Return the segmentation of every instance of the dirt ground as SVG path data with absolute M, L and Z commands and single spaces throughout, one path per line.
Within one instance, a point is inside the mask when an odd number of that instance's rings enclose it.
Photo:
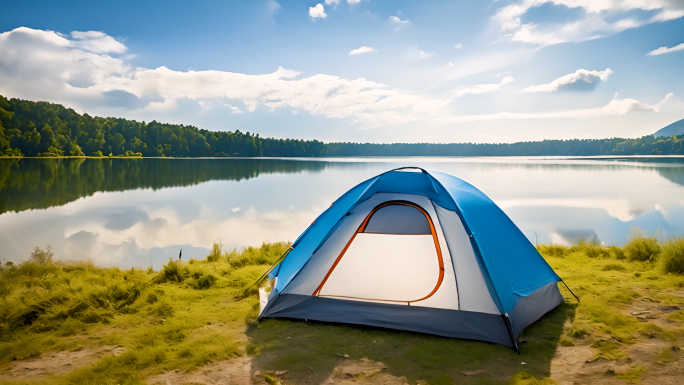
M 212 363 L 192 372 L 186 372 L 178 370 L 171 371 L 154 376 L 148 379 L 147 383 L 151 385 L 168 385 L 197 384 L 215 384 L 238 385 L 257 383 L 264 384 L 266 383 L 262 376 L 253 375 L 252 370 L 251 361 L 248 356 L 243 356 L 234 359 Z
M 69 351 L 65 351 L 42 355 L 38 358 L 22 360 L 12 362 L 5 368 L 0 369 L 0 381 L 39 381 L 49 376 L 58 376 L 65 375 L 75 369 L 83 367 L 94 363 L 107 354 L 119 355 L 124 352 L 123 348 L 115 346 L 102 346 L 97 348 L 80 348 Z
M 641 374 L 639 383 L 649 385 L 678 385 L 684 383 L 684 355 L 680 349 L 684 349 L 684 342 L 680 339 L 676 341 L 665 341 L 661 339 L 650 339 L 646 337 L 627 348 L 629 358 L 614 360 L 601 359 L 593 360 L 594 350 L 588 346 L 558 346 L 551 364 L 551 378 L 557 381 L 559 385 L 584 384 L 590 383 L 594 385 L 613 384 L 624 384 L 629 381 L 616 377 L 627 373 L 632 368 L 639 366 L 646 370 Z M 672 328 L 674 322 L 665 318 L 670 314 L 681 309 L 676 306 L 669 306 L 647 297 L 642 297 L 635 301 L 623 312 L 636 317 L 641 322 L 651 322 L 662 328 Z M 673 295 L 682 295 L 681 291 L 667 293 Z
M 561 385 L 588 384 L 596 385 L 611 384 L 625 384 L 629 381 L 615 377 L 637 365 L 644 367 L 647 371 L 641 375 L 641 384 L 676 385 L 681 384 L 684 377 L 684 361 L 682 351 L 672 350 L 673 361 L 658 363 L 658 355 L 664 350 L 671 349 L 674 344 L 659 340 L 646 340 L 631 346 L 628 353 L 630 358 L 614 361 L 602 359 L 591 360 L 595 353 L 590 346 L 559 346 L 551 364 L 551 378 Z M 290 380 L 287 371 L 275 372 L 263 372 L 253 370 L 250 356 L 243 356 L 233 359 L 211 363 L 197 370 L 189 372 L 174 370 L 151 377 L 146 382 L 151 385 L 216 384 L 241 385 L 267 383 L 266 376 L 277 383 L 286 384 L 295 383 Z M 121 348 L 105 346 L 96 349 L 86 348 L 77 351 L 61 352 L 37 358 L 13 362 L 9 367 L 0 372 L 0 381 L 39 381 L 50 376 L 66 375 L 72 370 L 94 363 L 105 354 L 121 354 Z M 390 374 L 384 364 L 364 358 L 360 360 L 347 359 L 341 362 L 322 384 L 409 384 L 405 377 L 397 377 Z M 463 375 L 476 375 L 480 373 L 467 373 Z

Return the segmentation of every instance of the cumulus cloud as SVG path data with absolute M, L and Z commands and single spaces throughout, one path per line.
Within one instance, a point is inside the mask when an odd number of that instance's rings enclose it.
M 74 31 L 70 33 L 72 38 L 71 42 L 72 46 L 87 51 L 95 53 L 124 53 L 127 48 L 124 44 L 118 41 L 102 32 L 96 31 L 87 31 L 83 32 L 79 31 Z
M 408 19 L 404 20 L 402 20 L 397 16 L 390 16 L 389 20 L 388 18 L 388 23 L 395 26 L 395 32 L 399 30 L 404 27 L 409 26 L 412 24 Z
M 309 7 L 309 15 L 313 21 L 318 18 L 323 18 L 323 19 L 327 18 L 327 14 L 325 12 L 323 4 L 319 3 L 313 7 Z
M 96 114 L 127 113 L 144 111 L 161 115 L 178 110 L 179 103 L 196 102 L 198 110 L 204 109 L 211 104 L 199 105 L 199 101 L 211 102 L 214 107 L 229 104 L 232 112 L 254 111 L 258 108 L 273 110 L 284 108 L 332 118 L 346 118 L 365 127 L 420 120 L 443 113 L 435 100 L 425 96 L 406 93 L 366 79 L 348 79 L 321 73 L 302 78 L 297 71 L 281 68 L 271 73 L 254 75 L 223 71 L 176 71 L 162 66 L 154 69 L 140 67 L 134 68 L 126 63 L 126 59 L 87 51 L 73 44 L 73 40 L 51 31 L 18 28 L 0 35 L 0 95 L 60 103 Z
M 677 45 L 670 48 L 666 47 L 667 46 L 660 47 L 654 50 L 647 53 L 647 55 L 652 56 L 654 56 L 673 52 L 678 51 L 684 50 L 684 43 L 682 43 Z
M 332 5 L 337 6 L 340 2 L 340 0 L 325 0 L 325 4 L 328 5 Z
M 588 91 L 595 89 L 597 85 L 600 81 L 606 81 L 613 72 L 609 67 L 606 70 L 602 71 L 579 69 L 573 73 L 565 75 L 549 83 L 528 87 L 522 90 L 522 92 L 532 93 L 545 92 L 552 92 L 565 90 Z
M 661 101 L 655 104 L 648 104 L 632 98 L 618 99 L 617 93 L 609 103 L 602 107 L 561 111 L 522 113 L 500 112 L 501 113 L 474 115 L 465 115 L 445 118 L 441 121 L 450 122 L 467 122 L 484 121 L 507 120 L 526 120 L 547 119 L 570 118 L 592 118 L 604 116 L 624 115 L 628 113 L 639 111 L 645 111 L 658 112 L 673 98 L 674 94 L 668 93 Z
M 462 43 L 458 43 L 454 45 L 454 48 L 457 49 L 461 49 L 463 47 Z
M 347 3 L 350 4 L 357 4 L 361 2 L 361 0 L 347 0 Z
M 506 77 L 502 79 L 500 83 L 488 84 L 481 84 L 473 86 L 464 86 L 456 90 L 454 94 L 457 97 L 461 97 L 465 95 L 472 94 L 480 94 L 493 93 L 506 84 L 513 82 L 514 78 L 510 76 L 506 76 Z
M 493 19 L 505 34 L 504 38 L 509 40 L 540 45 L 550 45 L 565 42 L 578 42 L 612 35 L 630 28 L 634 28 L 653 23 L 676 19 L 684 16 L 684 2 L 669 0 L 521 0 L 499 9 Z M 565 8 L 569 10 L 580 10 L 575 15 L 568 13 L 573 19 L 563 23 L 537 23 L 531 22 L 523 23 L 522 19 L 530 9 L 541 6 L 546 4 Z
M 362 46 L 362 47 L 355 49 L 351 50 L 349 53 L 350 56 L 364 54 L 369 53 L 373 53 L 377 52 L 377 49 L 367 46 Z

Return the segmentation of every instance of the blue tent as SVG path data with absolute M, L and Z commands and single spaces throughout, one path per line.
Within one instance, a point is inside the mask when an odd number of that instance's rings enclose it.
M 517 338 L 524 329 L 563 301 L 556 282 L 562 281 L 507 215 L 483 193 L 465 181 L 448 174 L 416 168 L 402 168 L 389 171 L 360 183 L 340 197 L 301 234 L 283 260 L 271 273 L 273 288 L 258 318 L 292 318 L 375 326 L 498 343 L 518 350 Z

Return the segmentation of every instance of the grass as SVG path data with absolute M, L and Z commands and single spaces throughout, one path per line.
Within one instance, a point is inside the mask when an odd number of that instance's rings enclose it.
M 585 241 L 573 246 L 539 245 L 539 251 L 582 301 L 579 305 L 561 285 L 566 302 L 524 331 L 521 355 L 499 345 L 368 327 L 269 319 L 248 330 L 258 313 L 257 288 L 247 288 L 290 247 L 284 243 L 264 244 L 259 248 L 225 251 L 216 243 L 206 260 L 170 261 L 159 271 L 137 269 L 99 268 L 90 264 L 53 261 L 49 250 L 35 249 L 36 258 L 15 266 L 8 263 L 0 267 L 0 374 L 11 362 L 84 347 L 121 346 L 125 352 L 120 355 L 107 354 L 90 364 L 63 375 L 46 377 L 35 383 L 92 384 L 141 384 L 154 375 L 171 370 L 196 370 L 210 362 L 225 360 L 247 354 L 253 358 L 253 370 L 259 370 L 267 383 L 273 371 L 288 370 L 285 383 L 319 383 L 325 380 L 344 359 L 337 354 L 346 354 L 353 360 L 365 357 L 386 364 L 389 374 L 406 377 L 409 383 L 550 384 L 551 359 L 559 347 L 591 349 L 594 360 L 630 362 L 631 347 L 643 341 L 662 341 L 663 345 L 680 343 L 684 337 L 684 310 L 670 312 L 663 324 L 639 319 L 630 311 L 635 304 L 652 303 L 658 306 L 683 306 L 684 240 L 678 238 L 658 244 L 658 253 L 652 254 L 651 239 L 641 235 L 633 237 L 625 248 L 609 247 Z M 636 362 L 613 376 L 625 382 L 636 382 L 658 369 Z M 652 365 L 670 365 L 680 354 L 665 349 L 655 352 Z M 483 370 L 482 374 L 467 377 L 462 372 Z

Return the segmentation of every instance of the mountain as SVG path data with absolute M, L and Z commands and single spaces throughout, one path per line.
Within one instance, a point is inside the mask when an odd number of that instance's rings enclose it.
M 684 119 L 675 122 L 669 125 L 664 127 L 653 134 L 654 137 L 667 137 L 676 136 L 684 134 Z

